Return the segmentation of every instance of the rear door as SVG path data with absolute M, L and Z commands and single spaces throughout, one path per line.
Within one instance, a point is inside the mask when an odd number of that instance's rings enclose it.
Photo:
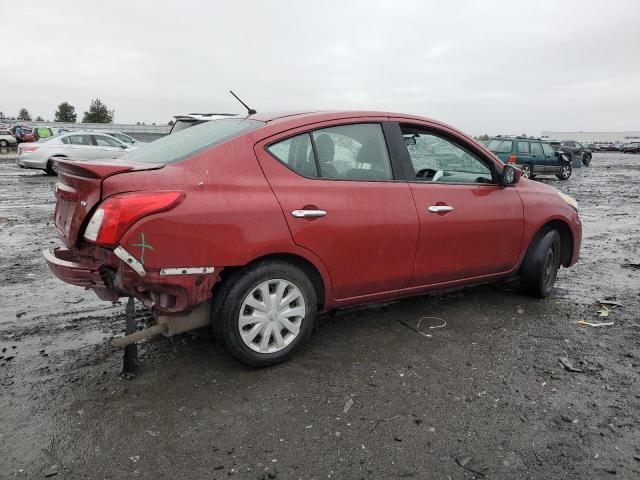
M 398 163 L 392 164 L 386 140 L 384 118 L 358 118 L 355 123 L 346 120 L 327 122 L 297 129 L 264 140 L 255 146 L 255 152 L 266 176 L 283 210 L 295 243 L 312 252 L 321 259 L 330 273 L 335 298 L 342 299 L 406 288 L 412 276 L 418 233 L 418 220 L 411 192 L 406 182 L 401 177 Z
M 66 145 L 65 149 L 68 153 L 70 158 L 74 160 L 92 160 L 96 158 L 96 151 L 93 145 L 93 141 L 90 134 L 75 134 L 64 138 L 62 140 Z
M 523 231 L 523 205 L 515 188 L 502 186 L 498 181 L 501 167 L 485 153 L 456 132 L 440 125 L 398 118 L 397 135 L 399 144 L 404 145 L 403 154 L 406 175 L 415 201 L 420 225 L 419 240 L 411 286 L 423 286 L 476 278 L 508 271 L 514 267 L 520 254 Z
M 539 170 L 535 162 L 536 160 L 535 155 L 532 155 L 530 147 L 530 142 L 527 140 L 517 140 L 516 143 L 517 147 L 516 154 L 518 158 L 517 163 L 519 165 L 530 164 L 532 167 L 532 171 Z

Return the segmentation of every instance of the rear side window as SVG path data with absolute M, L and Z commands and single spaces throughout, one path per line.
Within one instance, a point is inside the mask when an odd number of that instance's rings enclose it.
M 73 145 L 93 145 L 90 135 L 73 135 L 66 138 L 70 139 L 69 140 L 69 143 Z
M 381 124 L 371 124 L 362 124 L 344 125 L 326 128 L 288 138 L 267 147 L 269 152 L 295 172 L 303 176 L 342 180 L 389 180 L 393 178 L 390 160 Z
M 312 134 L 320 177 L 324 178 L 348 180 L 389 180 L 393 178 L 390 160 L 381 124 L 371 124 L 358 124 L 337 126 L 316 130 Z
M 488 147 L 492 152 L 497 153 L 511 153 L 513 146 L 513 142 L 510 140 L 494 139 L 489 142 Z
M 530 153 L 529 142 L 518 141 L 518 153 L 524 154 L 528 154 Z
M 193 155 L 208 148 L 239 136 L 244 133 L 254 130 L 264 125 L 264 122 L 241 118 L 230 118 L 210 121 L 173 133 L 141 147 L 119 158 L 131 161 L 167 164 L 177 162 Z
M 310 133 L 295 136 L 271 145 L 267 149 L 270 153 L 298 174 L 308 177 L 318 177 L 317 167 L 312 147 Z

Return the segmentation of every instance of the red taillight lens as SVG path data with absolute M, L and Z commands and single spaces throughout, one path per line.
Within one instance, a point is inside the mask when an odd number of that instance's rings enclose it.
M 181 202 L 185 196 L 184 192 L 170 191 L 160 191 L 158 192 L 140 192 L 120 194 L 115 195 L 105 200 L 94 213 L 85 232 L 85 238 L 95 243 L 106 246 L 115 246 L 127 229 L 140 219 L 149 215 L 169 210 Z
M 26 147 L 22 147 L 21 149 L 23 153 L 30 153 L 35 151 L 39 149 L 39 147 L 37 146 L 24 146 Z
M 509 155 L 507 161 L 508 164 L 516 164 L 517 162 L 517 156 L 515 155 Z

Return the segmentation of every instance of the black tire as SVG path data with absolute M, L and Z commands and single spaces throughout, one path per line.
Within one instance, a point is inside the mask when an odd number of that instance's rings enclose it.
M 546 298 L 552 291 L 560 264 L 561 252 L 561 239 L 557 230 L 552 229 L 541 232 L 536 237 L 530 246 L 524 259 L 520 272 L 520 277 L 521 287 L 524 292 L 532 296 L 540 298 Z
M 583 165 L 588 166 L 589 166 L 591 162 L 592 156 L 590 153 L 584 153 L 582 157 L 582 161 Z
M 0 147 L 4 148 L 8 147 L 8 143 L 7 140 L 6 140 L 2 139 L 4 140 L 0 140 Z
M 245 270 L 233 274 L 226 279 L 214 295 L 214 301 L 212 307 L 212 326 L 215 337 L 221 341 L 224 347 L 235 359 L 244 364 L 253 367 L 266 367 L 282 363 L 291 357 L 309 338 L 313 330 L 317 309 L 317 302 L 316 293 L 312 283 L 306 274 L 298 268 L 288 263 L 281 261 L 269 261 L 254 265 Z M 273 353 L 262 353 L 252 350 L 244 341 L 240 332 L 240 310 L 244 302 L 261 283 L 272 281 L 284 280 L 294 285 L 300 292 L 304 301 L 305 315 L 300 321 L 299 332 L 287 346 Z M 261 331 L 258 336 L 262 335 Z
M 45 170 L 47 174 L 47 175 L 56 176 L 57 176 L 57 171 L 52 160 L 50 159 L 47 163 L 46 169 Z
M 571 177 L 572 173 L 572 167 L 570 163 L 566 163 L 562 165 L 561 169 L 561 173 L 557 174 L 556 175 L 558 179 L 563 180 L 561 181 L 567 180 Z
M 533 173 L 533 168 L 531 164 L 527 163 L 522 165 L 521 170 L 521 177 L 524 178 L 531 178 L 534 176 Z

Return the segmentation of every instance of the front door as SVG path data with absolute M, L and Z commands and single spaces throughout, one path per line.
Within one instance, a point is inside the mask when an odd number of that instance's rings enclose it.
M 411 286 L 430 285 L 479 277 L 508 271 L 514 267 L 519 256 L 523 234 L 523 206 L 515 188 L 502 186 L 499 182 L 499 166 L 484 153 L 460 135 L 437 125 L 406 123 L 400 122 L 400 127 L 397 131 L 404 145 L 405 171 L 416 204 L 420 225 L 419 239 L 413 276 Z
M 295 243 L 312 252 L 322 260 L 330 274 L 335 299 L 343 299 L 405 288 L 411 279 L 418 236 L 418 220 L 412 196 L 408 184 L 399 177 L 398 166 L 392 168 L 382 122 L 377 122 L 342 125 L 326 125 L 311 131 L 299 129 L 257 143 L 255 151 L 264 172 L 282 208 Z
M 531 155 L 533 164 L 533 172 L 537 171 L 541 173 L 547 173 L 547 162 L 540 142 L 535 141 L 531 141 L 530 144 Z
M 549 173 L 556 173 L 560 172 L 564 160 L 561 154 L 557 153 L 550 144 L 542 143 L 542 147 L 543 151 L 546 161 L 546 171 Z

